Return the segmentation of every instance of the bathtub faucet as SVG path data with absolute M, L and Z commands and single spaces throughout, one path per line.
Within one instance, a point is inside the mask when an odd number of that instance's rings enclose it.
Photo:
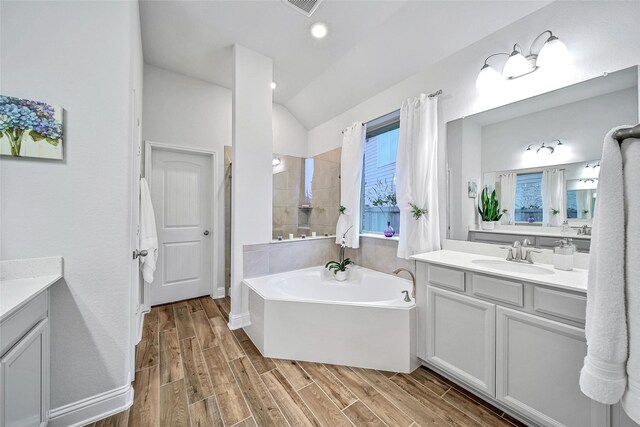
M 416 284 L 415 274 L 408 269 L 406 268 L 399 268 L 392 273 L 397 276 L 400 272 L 404 271 L 408 273 L 411 277 L 412 281 L 412 285 L 413 285 L 411 297 L 415 300 Z

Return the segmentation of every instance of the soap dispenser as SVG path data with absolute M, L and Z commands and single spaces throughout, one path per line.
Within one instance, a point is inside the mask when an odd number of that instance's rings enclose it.
M 560 270 L 571 271 L 573 268 L 574 259 L 574 255 L 576 247 L 573 243 L 566 240 L 561 240 L 556 242 L 559 246 L 554 247 L 554 253 L 553 260 L 554 268 Z

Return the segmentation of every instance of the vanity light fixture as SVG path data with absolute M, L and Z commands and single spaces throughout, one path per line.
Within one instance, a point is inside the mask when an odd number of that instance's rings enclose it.
M 478 76 L 476 82 L 476 86 L 479 90 L 492 89 L 498 83 L 504 80 L 512 80 L 534 72 L 542 67 L 548 67 L 560 64 L 567 58 L 568 52 L 566 47 L 550 30 L 546 30 L 535 38 L 531 45 L 527 56 L 524 55 L 521 48 L 517 43 L 513 45 L 512 53 L 496 53 L 491 55 L 486 58 Z M 502 79 L 499 79 L 499 73 L 488 64 L 488 60 L 496 56 L 502 55 L 509 56 L 502 70 Z M 549 36 L 540 50 L 537 55 L 533 53 L 533 49 L 536 43 L 548 32 Z
M 584 167 L 587 168 L 591 168 L 595 169 L 600 167 L 600 162 L 598 162 L 594 164 L 588 164 Z
M 580 182 L 587 183 L 592 183 L 592 184 L 597 182 L 598 180 L 598 178 L 588 178 L 586 179 L 580 179 Z
M 546 144 L 543 142 L 537 149 L 535 144 L 530 144 L 526 150 L 526 154 L 531 154 L 535 151 L 536 155 L 547 156 L 553 154 L 555 150 L 564 146 L 560 140 L 555 140 L 550 143 Z M 557 142 L 555 147 L 550 144 Z
M 275 167 L 281 164 L 281 159 L 279 158 L 273 158 L 272 162 L 272 166 Z

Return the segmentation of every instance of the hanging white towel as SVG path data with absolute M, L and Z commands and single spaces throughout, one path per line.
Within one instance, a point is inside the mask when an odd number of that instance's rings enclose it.
M 158 241 L 155 217 L 148 184 L 145 178 L 141 178 L 140 183 L 140 195 L 141 199 L 140 208 L 140 224 L 139 251 L 146 250 L 148 255 L 142 258 L 141 267 L 144 280 L 148 283 L 152 283 L 154 278 L 154 274 L 158 257 Z
M 628 338 L 625 299 L 625 217 L 623 185 L 623 166 L 621 150 L 618 142 L 613 137 L 613 133 L 619 128 L 614 128 L 605 137 L 599 177 L 590 253 L 587 296 L 586 329 L 586 336 L 588 348 L 580 378 L 580 386 L 583 393 L 594 400 L 607 404 L 616 404 L 624 393 L 627 381 L 625 365 L 628 357 Z
M 640 139 L 625 139 L 621 146 L 623 166 L 623 175 L 626 227 L 625 272 L 625 280 L 628 336 L 627 387 L 622 399 L 622 406 L 631 419 L 640 425 Z M 597 191 L 600 198 L 601 191 Z
M 366 128 L 361 122 L 355 122 L 344 131 L 343 136 L 341 159 L 341 178 L 340 182 L 341 190 L 341 204 L 344 208 L 344 212 L 340 214 L 336 228 L 336 243 L 341 245 L 343 236 L 346 232 L 345 244 L 347 247 L 358 248 L 359 244 L 360 216 L 360 197 Z

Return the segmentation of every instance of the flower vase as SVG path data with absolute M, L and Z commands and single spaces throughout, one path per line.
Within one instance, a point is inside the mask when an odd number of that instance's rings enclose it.
M 390 222 L 387 222 L 387 226 L 384 230 L 384 236 L 388 238 L 390 238 L 394 236 L 395 232 L 394 228 L 390 225 Z
M 335 272 L 335 276 L 336 280 L 341 282 L 346 280 L 347 276 L 347 270 L 339 270 Z
M 495 226 L 495 225 L 494 221 L 485 221 L 483 220 L 481 224 L 481 228 L 484 230 L 493 230 Z

